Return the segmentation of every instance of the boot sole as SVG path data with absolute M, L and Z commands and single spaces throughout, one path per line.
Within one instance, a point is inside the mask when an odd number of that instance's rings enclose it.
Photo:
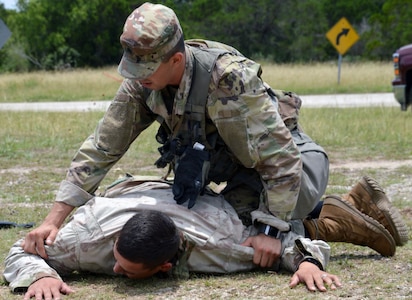
M 376 180 L 368 176 L 364 176 L 360 181 L 360 183 L 365 190 L 371 195 L 377 192 L 380 192 L 382 196 L 380 197 L 371 197 L 373 202 L 383 214 L 388 224 L 387 230 L 391 233 L 395 241 L 397 246 L 402 246 L 406 244 L 408 240 L 408 230 L 398 210 L 394 208 L 383 190 Z
M 394 238 L 384 226 L 374 219 L 356 209 L 352 204 L 345 200 L 337 196 L 331 195 L 324 199 L 324 205 L 328 205 L 326 204 L 329 203 L 334 206 L 336 206 L 350 213 L 351 214 L 361 218 L 365 221 L 366 225 L 370 230 L 375 231 L 378 229 L 380 234 L 384 236 L 390 245 L 390 249 L 388 253 L 380 252 L 374 249 L 374 250 L 378 252 L 384 256 L 393 256 L 396 251 L 396 244 Z

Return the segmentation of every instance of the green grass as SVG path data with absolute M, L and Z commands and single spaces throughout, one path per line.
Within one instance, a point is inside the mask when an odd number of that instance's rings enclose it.
M 361 62 L 353 63 L 344 61 L 341 66 L 340 82 L 338 85 L 338 67 L 336 62 L 305 64 L 276 64 L 262 63 L 263 73 L 262 78 L 274 88 L 293 91 L 301 95 L 341 93 L 376 93 L 392 91 L 391 82 L 393 78 L 393 62 Z M 111 100 L 115 94 L 122 79 L 118 73 L 116 67 L 93 70 L 89 69 L 61 72 L 42 72 L 7 74 L 0 74 L 0 103 L 15 102 L 69 101 Z
M 399 107 L 346 108 L 331 108 L 309 109 L 303 107 L 300 118 L 303 128 L 318 142 L 329 151 L 339 153 L 335 157 L 331 157 L 332 161 L 335 159 L 343 159 L 360 160 L 369 159 L 374 160 L 385 159 L 389 160 L 400 159 L 412 159 L 412 150 L 410 143 L 412 137 L 412 133 L 410 129 L 411 117 L 410 113 L 401 112 Z
M 302 285 L 292 290 L 288 288 L 290 274 L 270 274 L 263 272 L 217 276 L 195 274 L 189 281 L 180 281 L 153 279 L 138 281 L 91 274 L 75 274 L 65 279 L 77 292 L 66 299 L 274 299 L 387 299 L 389 294 L 393 299 L 407 299 L 412 297 L 412 280 L 410 275 L 412 263 L 412 242 L 398 249 L 394 258 L 383 258 L 370 249 L 349 244 L 332 243 L 332 256 L 328 270 L 340 276 L 344 285 L 341 289 L 324 294 L 308 292 Z M 412 211 L 411 207 L 412 149 L 410 143 L 412 136 L 410 112 L 401 112 L 398 107 L 352 108 L 302 108 L 300 121 L 306 132 L 325 148 L 329 155 L 331 163 L 331 175 L 327 193 L 345 194 L 362 175 L 368 174 L 379 181 L 400 211 L 408 227 L 412 228 Z M 51 206 L 60 182 L 64 177 L 72 156 L 86 137 L 92 132 L 103 112 L 66 113 L 50 112 L 0 112 L 0 219 L 19 223 L 34 222 L 39 225 Z M 152 126 L 109 173 L 102 184 L 101 189 L 124 173 L 160 175 L 166 170 L 154 168 L 153 163 L 158 158 L 157 145 L 153 138 L 157 126 Z M 4 260 L 12 244 L 27 233 L 26 229 L 15 228 L 0 231 L 0 260 Z M 5 282 L 0 281 L 0 299 L 22 299 L 22 295 L 11 295 Z M 91 95 L 82 84 L 75 93 L 90 99 L 97 99 L 97 93 Z M 61 89 L 59 93 L 68 95 L 73 86 L 55 82 Z M 13 92 L 10 88 L 11 98 L 22 102 L 21 95 L 30 93 L 27 91 Z M 307 68 L 292 68 L 308 75 L 313 70 L 311 65 Z M 50 91 L 38 91 L 37 95 L 43 95 L 50 100 L 54 99 Z M 109 90 L 100 93 L 113 93 L 118 87 L 118 81 Z M 393 167 L 379 166 L 383 162 L 397 162 Z M 364 89 L 364 82 L 359 82 L 359 87 L 351 90 L 358 91 Z M 24 83 L 34 89 L 32 82 L 41 83 L 41 79 Z M 310 91 L 308 87 L 297 87 L 292 90 Z M 0 75 L 0 86 L 6 75 Z M 365 167 L 356 167 L 356 163 L 363 163 Z M 318 92 L 327 93 L 328 89 L 323 89 Z M 333 167 L 342 164 L 349 167 Z M 0 87 L 0 95 L 5 90 Z M 26 87 L 17 85 L 20 90 Z M 376 87 L 383 86 L 381 81 Z M 66 101 L 71 98 L 62 96 Z

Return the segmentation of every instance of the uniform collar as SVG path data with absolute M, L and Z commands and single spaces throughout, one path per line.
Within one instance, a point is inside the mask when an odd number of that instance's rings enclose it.
M 178 89 L 175 96 L 175 106 L 174 113 L 178 115 L 183 115 L 185 111 L 185 108 L 189 94 L 192 83 L 193 74 L 194 58 L 193 54 L 189 46 L 186 45 L 186 49 L 185 53 L 186 59 L 186 63 L 185 70 L 183 75 Z

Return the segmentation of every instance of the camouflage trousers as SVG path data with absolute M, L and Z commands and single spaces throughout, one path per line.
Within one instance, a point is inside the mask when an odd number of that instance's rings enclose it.
M 291 219 L 300 220 L 306 218 L 311 211 L 315 208 L 323 196 L 327 186 L 329 175 L 329 161 L 326 153 L 322 147 L 317 144 L 308 136 L 302 132 L 296 131 L 291 134 L 301 153 L 301 157 L 303 165 L 301 180 L 301 186 L 297 203 Z M 263 186 L 259 174 L 254 169 L 240 168 L 227 184 L 226 188 L 222 192 L 225 198 L 235 209 L 243 223 L 247 226 L 251 225 L 252 219 L 250 213 L 254 210 L 258 209 L 263 191 Z

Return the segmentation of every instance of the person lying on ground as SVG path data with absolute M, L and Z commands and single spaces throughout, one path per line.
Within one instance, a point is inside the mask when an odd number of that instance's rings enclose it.
M 47 259 L 23 251 L 21 239 L 13 245 L 5 261 L 4 278 L 8 281 L 13 292 L 25 292 L 25 299 L 42 296 L 57 299 L 63 294 L 68 294 L 74 291 L 63 280 L 61 276 L 77 271 L 84 271 L 112 275 L 123 275 L 133 279 L 141 279 L 161 273 L 177 278 L 188 278 L 191 272 L 221 274 L 262 270 L 285 270 L 293 273 L 289 285 L 294 287 L 301 283 L 305 284 L 310 291 L 333 289 L 342 286 L 338 277 L 325 271 L 330 255 L 330 247 L 326 242 L 319 240 L 310 240 L 291 231 L 281 233 L 278 238 L 281 256 L 279 260 L 267 262 L 260 261 L 264 256 L 254 251 L 253 244 L 265 238 L 265 234 L 258 234 L 255 226 L 244 226 L 232 206 L 220 195 L 207 194 L 200 196 L 195 206 L 190 209 L 183 205 L 176 204 L 170 183 L 163 181 L 141 181 L 135 178 L 124 185 L 120 184 L 109 190 L 104 197 L 95 197 L 86 204 L 78 208 L 69 221 L 59 232 L 54 243 L 46 246 Z M 268 268 L 260 268 L 262 264 L 272 266 Z

